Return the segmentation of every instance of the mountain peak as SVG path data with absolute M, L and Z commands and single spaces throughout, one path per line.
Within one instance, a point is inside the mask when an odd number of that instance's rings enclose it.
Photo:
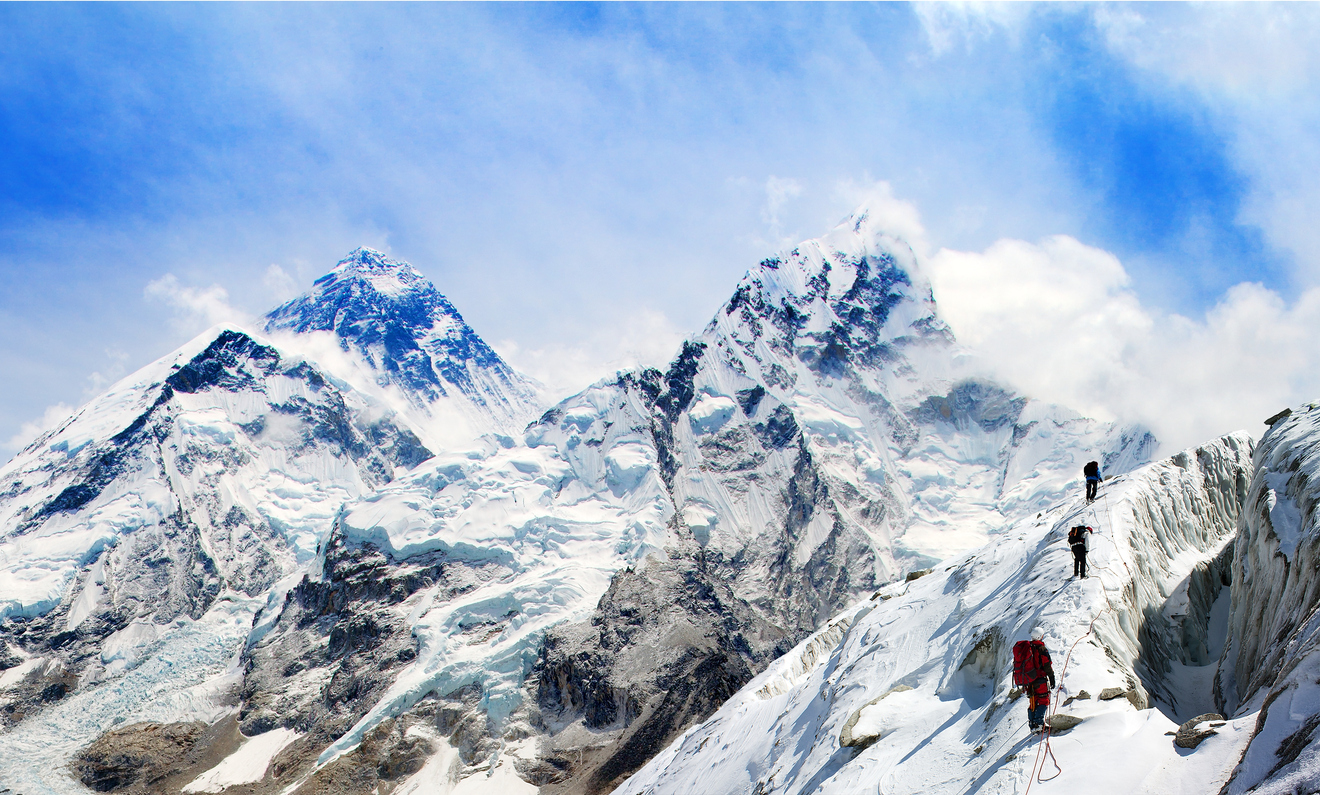
M 407 289 L 435 289 L 427 279 L 407 262 L 392 259 L 381 252 L 367 247 L 358 247 L 340 260 L 331 271 L 314 282 L 317 287 L 328 288 L 345 281 L 359 281 L 368 283 L 373 289 L 385 295 L 394 295 Z
M 417 406 L 426 406 L 456 391 L 481 412 L 510 419 L 512 425 L 521 425 L 533 402 L 534 389 L 512 369 L 470 328 L 455 308 L 429 280 L 409 264 L 361 246 L 339 261 L 333 270 L 315 281 L 311 290 L 266 314 L 265 330 L 301 333 L 333 331 L 344 350 L 355 349 L 372 371 L 378 384 L 398 384 Z

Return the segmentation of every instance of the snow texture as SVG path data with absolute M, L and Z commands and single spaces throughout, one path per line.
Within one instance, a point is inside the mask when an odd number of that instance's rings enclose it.
M 1164 619 L 1164 607 L 1234 538 L 1251 468 L 1249 437 L 1228 436 L 1106 483 L 1100 501 L 1088 506 L 1076 497 L 1020 522 L 990 544 L 942 565 L 930 576 L 889 586 L 851 608 L 750 682 L 707 721 L 694 727 L 619 788 L 620 795 L 705 792 L 738 793 L 927 793 L 1021 793 L 1039 762 L 1037 738 L 1026 733 L 1025 703 L 1011 688 L 1011 645 L 1040 625 L 1061 683 L 1059 696 L 1114 687 L 1131 696 L 1112 701 L 1076 700 L 1060 711 L 1082 722 L 1050 743 L 1061 770 L 1047 789 L 1072 792 L 1214 792 L 1227 778 L 1237 753 L 1249 737 L 1254 715 L 1230 721 L 1193 753 L 1177 749 L 1165 734 L 1180 724 L 1175 704 L 1145 707 L 1151 692 L 1164 692 L 1186 628 Z M 1081 520 L 1098 529 L 1092 577 L 1072 580 L 1066 530 Z M 851 720 L 850 734 L 875 740 L 841 748 L 840 733 Z M 1047 761 L 1042 776 L 1056 773 Z

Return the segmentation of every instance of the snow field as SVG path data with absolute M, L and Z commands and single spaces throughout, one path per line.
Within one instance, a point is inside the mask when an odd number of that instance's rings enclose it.
M 271 762 L 280 752 L 298 739 L 300 735 L 288 728 L 278 728 L 244 741 L 237 750 L 224 759 L 217 765 L 183 787 L 182 793 L 218 793 L 232 786 L 261 782 Z
M 896 583 L 845 613 L 758 676 L 704 723 L 691 729 L 621 787 L 619 793 L 857 793 L 878 789 L 886 795 L 905 793 L 1021 792 L 1032 777 L 1037 747 L 1025 733 L 1025 699 L 1011 699 L 1011 645 L 1037 625 L 1044 627 L 1064 695 L 1087 690 L 1093 698 L 1056 709 L 1084 719 L 1078 727 L 1050 741 L 1062 771 L 1047 789 L 1082 793 L 1212 791 L 1222 784 L 1250 733 L 1254 716 L 1238 717 L 1194 753 L 1176 747 L 1165 733 L 1178 727 L 1169 707 L 1138 710 L 1128 699 L 1094 700 L 1101 690 L 1112 686 L 1144 695 L 1143 676 L 1156 683 L 1167 673 L 1151 650 L 1180 630 L 1149 617 L 1158 613 L 1200 562 L 1212 558 L 1233 535 L 1239 499 L 1235 479 L 1249 468 L 1250 439 L 1231 435 L 1104 485 L 1106 500 L 1089 507 L 1074 499 L 1013 526 L 991 543 L 910 583 Z M 1092 556 L 1097 568 L 1089 580 L 1073 580 L 1065 530 L 1094 511 L 1100 516 L 1101 539 Z M 840 730 L 855 715 L 854 735 L 878 728 L 879 738 L 860 751 L 839 747 Z

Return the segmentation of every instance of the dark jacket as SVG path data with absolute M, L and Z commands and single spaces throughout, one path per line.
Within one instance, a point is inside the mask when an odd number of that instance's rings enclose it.
M 1090 461 L 1084 467 L 1084 474 L 1087 479 L 1100 479 L 1099 468 L 1099 464 L 1095 461 Z

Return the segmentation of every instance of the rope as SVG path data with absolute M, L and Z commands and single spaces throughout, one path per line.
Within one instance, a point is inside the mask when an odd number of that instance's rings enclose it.
M 1054 753 L 1050 742 L 1051 730 L 1049 719 L 1055 716 L 1060 705 L 1056 689 L 1056 695 L 1051 704 L 1045 722 L 1041 739 L 1037 747 L 1037 753 L 1024 795 L 1028 795 L 1033 784 L 1038 781 L 1043 783 L 1056 779 L 1062 774 L 1063 770 Z M 1095 624 L 1102 615 L 1116 611 L 1109 599 L 1108 591 L 1102 589 L 1107 606 L 1096 614 L 1088 625 L 1087 631 L 1077 638 L 1069 648 L 1056 681 L 1062 683 L 1076 646 L 1084 639 L 1092 634 Z M 1130 579 L 1132 574 L 1113 539 L 1105 536 L 1115 548 L 1115 555 L 1123 565 Z M 1112 528 L 1112 517 L 1106 493 L 1103 497 L 1104 501 L 1106 519 Z M 1088 505 L 1098 528 L 1101 524 L 1100 518 L 1096 511 L 1093 499 Z M 1047 778 L 1043 776 L 1046 760 L 1055 767 L 1055 772 Z M 1108 571 L 1108 567 L 1097 567 Z

